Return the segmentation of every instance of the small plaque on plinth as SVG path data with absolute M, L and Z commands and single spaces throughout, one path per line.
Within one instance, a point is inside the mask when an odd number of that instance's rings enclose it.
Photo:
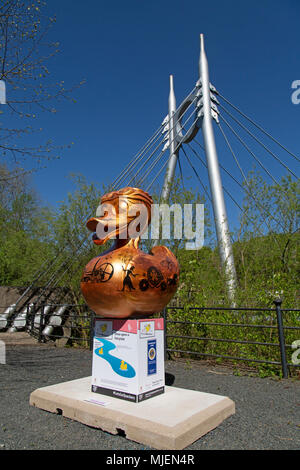
M 96 318 L 94 326 L 92 381 L 91 391 L 97 393 L 135 402 L 140 402 L 165 392 L 164 357 L 164 318 L 138 319 L 110 319 Z

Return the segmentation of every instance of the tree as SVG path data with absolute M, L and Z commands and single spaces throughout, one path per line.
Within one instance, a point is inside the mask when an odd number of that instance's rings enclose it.
M 34 274 L 49 257 L 54 255 L 54 251 L 53 242 L 49 225 L 52 218 L 52 214 L 50 210 L 46 208 L 40 207 L 38 198 L 30 183 L 28 176 L 21 175 L 7 180 L 9 172 L 5 165 L 0 165 L 0 284 L 5 285 L 27 285 L 34 275 Z
M 238 277 L 240 284 L 239 296 L 245 304 L 252 298 L 254 302 L 266 305 L 272 302 L 276 295 L 285 295 L 285 305 L 288 301 L 292 307 L 298 303 L 297 294 L 299 255 L 299 221 L 300 207 L 299 202 L 300 186 L 299 181 L 293 181 L 290 176 L 283 176 L 278 183 L 268 184 L 263 180 L 259 172 L 253 170 L 248 176 L 248 183 L 243 205 L 244 212 L 241 217 L 240 227 L 236 237 L 237 241 L 233 246 Z
M 47 18 L 44 14 L 45 3 L 39 0 L 2 0 L 0 7 L 0 80 L 6 84 L 7 93 L 6 100 L 7 105 L 2 105 L 1 114 L 3 114 L 3 106 L 7 106 L 10 112 L 10 126 L 5 125 L 4 121 L 0 122 L 0 151 L 1 159 L 14 164 L 14 169 L 7 178 L 11 178 L 24 172 L 21 165 L 24 159 L 32 158 L 38 168 L 43 161 L 59 157 L 57 154 L 58 148 L 50 141 L 32 148 L 26 144 L 26 136 L 35 131 L 31 123 L 37 120 L 39 111 L 56 112 L 54 105 L 59 101 L 65 99 L 71 99 L 71 90 L 66 90 L 63 81 L 55 82 L 49 79 L 48 61 L 59 52 L 58 43 L 46 43 L 48 32 L 55 22 L 55 18 Z
M 290 175 L 282 176 L 281 180 L 277 183 L 269 184 L 264 180 L 258 171 L 251 171 L 248 177 L 248 183 L 245 187 L 245 195 L 243 203 L 243 207 L 244 211 L 241 218 L 241 223 L 240 234 L 246 236 L 250 233 L 263 235 L 267 233 L 278 233 L 293 234 L 299 227 L 300 206 L 299 204 L 300 188 L 300 184 L 299 180 L 293 181 Z

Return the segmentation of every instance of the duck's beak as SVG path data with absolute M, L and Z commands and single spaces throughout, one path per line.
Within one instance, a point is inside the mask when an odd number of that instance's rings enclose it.
M 87 228 L 92 232 L 94 232 L 92 238 L 94 244 L 98 245 L 102 245 L 105 243 L 106 239 L 100 239 L 97 234 L 96 231 L 98 223 L 101 222 L 101 218 L 94 217 L 90 219 L 89 219 L 87 223 L 86 224 Z
M 87 228 L 91 231 L 94 232 L 96 232 L 97 225 L 100 220 L 102 219 L 94 217 L 90 219 L 89 219 L 87 223 L 86 224 Z
M 94 244 L 98 245 L 102 245 L 106 243 L 106 242 L 111 236 L 115 234 L 116 230 L 116 223 L 115 219 L 109 219 L 106 217 L 94 217 L 90 219 L 89 219 L 86 225 L 89 230 L 93 232 L 94 232 L 92 237 Z M 100 238 L 97 233 L 97 231 L 106 235 Z M 101 230 L 97 230 L 97 226 L 99 228 L 98 224 L 101 224 L 103 226 Z

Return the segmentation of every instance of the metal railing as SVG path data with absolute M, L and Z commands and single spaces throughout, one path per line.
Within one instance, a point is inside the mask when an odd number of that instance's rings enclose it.
M 71 304 L 44 304 L 36 311 L 33 307 L 28 316 L 26 327 L 26 331 L 31 335 L 36 337 L 38 342 L 43 343 L 49 341 L 64 340 L 79 343 L 83 346 L 91 348 L 93 335 L 93 324 L 94 314 L 87 305 Z
M 25 331 L 37 339 L 38 342 L 43 343 L 51 341 L 64 340 L 65 345 L 69 340 L 73 343 L 76 342 L 85 347 L 91 345 L 94 313 L 85 305 L 74 304 L 40 303 L 31 303 L 19 313 L 15 316 L 14 304 L 9 307 L 0 307 L 3 312 L 0 316 L 0 332 L 12 332 Z
M 241 361 L 253 364 L 262 364 L 276 366 L 281 366 L 283 378 L 288 378 L 290 368 L 300 367 L 300 363 L 295 363 L 288 359 L 294 347 L 292 343 L 300 339 L 300 309 L 282 309 L 280 298 L 274 302 L 274 308 L 238 308 L 170 307 L 165 308 L 163 312 L 165 323 L 165 357 L 188 357 L 193 356 L 207 358 L 223 359 L 233 361 Z M 52 304 L 48 303 L 43 305 L 28 304 L 25 321 L 23 319 L 19 330 L 26 331 L 41 343 L 49 341 L 64 340 L 92 349 L 93 329 L 95 314 L 86 305 L 70 304 Z M 13 309 L 6 308 L 4 316 L 3 324 L 7 324 L 9 332 L 9 314 Z
M 165 355 L 186 357 L 191 356 L 198 356 L 225 359 L 232 361 L 242 361 L 254 364 L 267 364 L 275 366 L 281 366 L 283 379 L 288 377 L 290 367 L 300 367 L 298 363 L 288 362 L 287 355 L 287 350 L 293 348 L 292 342 L 300 339 L 300 309 L 281 309 L 281 299 L 274 301 L 275 308 L 234 308 L 166 307 L 163 313 L 165 324 Z M 183 318 L 187 316 L 191 316 L 191 321 Z M 248 355 L 239 355 L 245 350 Z

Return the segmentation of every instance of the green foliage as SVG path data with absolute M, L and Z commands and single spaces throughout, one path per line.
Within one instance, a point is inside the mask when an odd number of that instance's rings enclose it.
M 5 165 L 0 165 L 0 172 L 0 221 L 0 279 L 2 285 L 9 285 L 20 286 L 28 284 L 34 274 L 54 253 L 51 244 L 50 225 L 51 213 L 48 209 L 39 207 L 38 199 L 35 193 L 30 186 L 28 179 L 23 176 L 4 182 L 9 173 Z
M 47 263 L 49 258 L 53 255 L 52 249 L 44 243 L 32 238 L 24 231 L 19 231 L 15 232 L 12 232 L 6 240 L 1 244 L 0 251 L 0 273 L 1 285 L 18 286 L 23 286 L 28 284 L 28 280 L 32 279 L 36 271 L 41 265 L 41 263 Z

